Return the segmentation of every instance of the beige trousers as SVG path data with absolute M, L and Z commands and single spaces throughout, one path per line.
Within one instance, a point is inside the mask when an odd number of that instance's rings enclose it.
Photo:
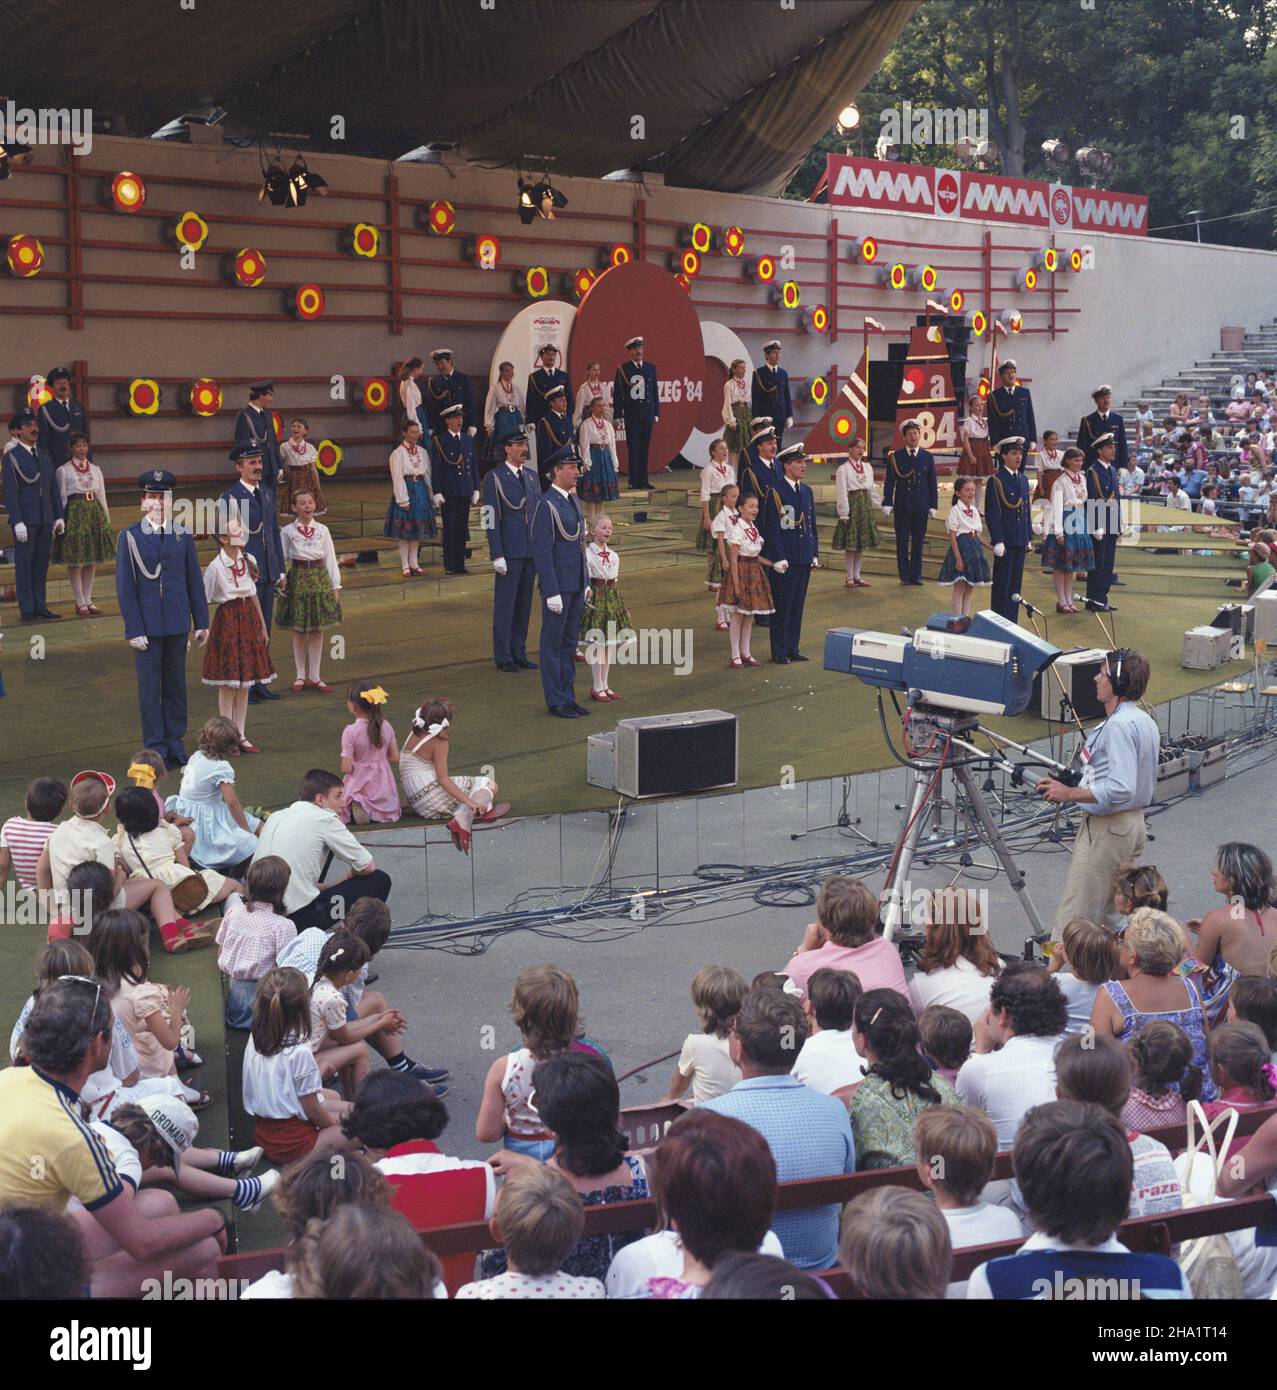
M 1114 905 L 1112 886 L 1114 875 L 1122 864 L 1138 860 L 1146 845 L 1146 831 L 1143 811 L 1136 809 L 1103 816 L 1084 813 L 1073 849 L 1071 863 L 1063 895 L 1058 905 L 1052 939 L 1058 942 L 1068 921 L 1079 918 L 1105 925 L 1111 930 L 1117 930 L 1120 921 Z

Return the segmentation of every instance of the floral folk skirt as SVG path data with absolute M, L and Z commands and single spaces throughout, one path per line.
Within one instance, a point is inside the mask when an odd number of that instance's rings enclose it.
M 220 605 L 213 620 L 203 662 L 202 684 L 246 689 L 257 683 L 266 684 L 276 676 L 258 606 L 252 599 L 246 597 L 227 601 Z
M 730 567 L 724 575 L 719 592 L 719 604 L 733 611 L 749 616 L 767 615 L 775 611 L 769 581 L 758 558 L 738 556 L 737 563 L 738 585 L 733 585 Z
M 579 635 L 583 640 L 588 631 L 597 630 L 608 636 L 610 623 L 612 631 L 618 633 L 633 626 L 632 621 L 617 585 L 596 582 L 592 585 L 590 602 L 584 606 Z
M 65 520 L 66 528 L 63 534 L 55 539 L 52 554 L 53 561 L 71 566 L 95 565 L 114 560 L 116 553 L 116 540 L 100 503 L 92 496 L 72 497 L 68 501 Z
M 431 497 L 424 478 L 409 478 L 405 480 L 409 501 L 407 507 L 401 507 L 392 499 L 388 508 L 384 531 L 385 537 L 401 541 L 420 541 L 436 538 L 437 529 Z
M 868 491 L 861 489 L 848 492 L 849 515 L 847 519 L 839 519 L 836 524 L 831 544 L 833 550 L 862 551 L 879 546 L 879 538 L 874 514 L 875 510 Z
M 274 613 L 275 626 L 302 633 L 313 632 L 339 624 L 342 620 L 341 606 L 324 565 L 299 565 L 295 561 L 289 570 L 285 592 L 277 601 Z
M 294 513 L 293 498 L 304 489 L 314 494 L 316 514 L 321 514 L 327 509 L 321 487 L 318 471 L 313 462 L 295 466 L 286 461 L 279 474 L 277 510 L 282 514 Z

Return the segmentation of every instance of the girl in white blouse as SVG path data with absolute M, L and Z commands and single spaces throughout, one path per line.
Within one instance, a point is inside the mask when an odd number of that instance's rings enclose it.
M 711 552 L 707 575 L 706 585 L 714 594 L 716 629 L 723 632 L 730 631 L 730 614 L 721 601 L 721 586 L 730 569 L 729 543 L 735 525 L 739 519 L 737 508 L 740 495 L 740 487 L 734 481 L 724 485 L 719 494 L 721 505 L 710 526 Z
M 102 612 L 92 603 L 92 592 L 97 564 L 110 562 L 115 556 L 115 538 L 110 526 L 110 515 L 102 470 L 89 460 L 89 441 L 83 433 L 75 432 L 69 435 L 70 459 L 57 469 L 56 479 L 66 520 L 66 531 L 55 539 L 53 558 L 66 564 L 78 615 L 85 617 L 98 616 Z
M 731 364 L 729 375 L 724 387 L 724 401 L 722 415 L 729 455 L 733 469 L 737 468 L 740 453 L 748 446 L 751 430 L 751 401 L 750 388 L 745 378 L 747 364 L 744 359 L 735 359 Z
M 754 618 L 775 612 L 770 586 L 764 571 L 772 562 L 761 555 L 764 540 L 757 525 L 758 499 L 753 493 L 741 500 L 739 514 L 725 537 L 729 550 L 729 567 L 720 590 L 720 599 L 730 614 L 731 666 L 738 669 L 748 666 L 756 667 L 761 664 L 749 653 Z
M 580 637 L 586 643 L 585 654 L 592 673 L 592 698 L 597 701 L 613 701 L 622 698 L 609 687 L 608 677 L 619 635 L 632 629 L 631 620 L 618 587 L 619 555 L 609 543 L 614 525 L 604 512 L 596 520 L 591 531 L 592 539 L 586 551 L 589 585 L 581 622 Z
M 202 683 L 217 687 L 219 711 L 239 731 L 241 751 L 253 753 L 260 751 L 244 735 L 249 690 L 254 684 L 271 682 L 276 675 L 270 655 L 269 639 L 256 589 L 257 563 L 244 549 L 244 531 L 238 520 L 231 518 L 219 530 L 220 550 L 204 571 L 206 601 L 218 605 L 211 627 L 203 663 Z
M 578 481 L 576 489 L 579 498 L 585 503 L 587 519 L 592 528 L 601 514 L 603 504 L 619 498 L 619 486 L 616 464 L 618 453 L 616 436 L 613 424 L 605 415 L 605 400 L 601 392 L 592 398 L 589 412 L 581 422 L 579 432 L 579 449 L 586 466 Z
M 405 578 L 422 575 L 423 571 L 418 563 L 417 554 L 420 541 L 435 538 L 437 529 L 433 507 L 441 503 L 443 498 L 435 498 L 432 485 L 429 450 L 421 445 L 422 429 L 417 420 L 409 419 L 404 424 L 403 443 L 390 455 L 389 464 L 393 494 L 387 513 L 384 536 L 397 540 L 402 573 Z
M 709 449 L 709 461 L 701 468 L 700 497 L 702 509 L 701 526 L 697 534 L 696 549 L 707 552 L 712 550 L 711 528 L 713 519 L 721 505 L 723 490 L 738 480 L 735 468 L 729 460 L 729 451 L 726 441 L 720 438 L 713 441 Z
M 422 357 L 414 356 L 403 363 L 399 369 L 399 395 L 402 413 L 400 424 L 414 420 L 425 431 L 426 422 L 422 406 L 422 395 L 418 380 L 424 368 L 424 363 Z
M 514 382 L 514 363 L 504 360 L 498 367 L 498 378 L 489 388 L 484 409 L 484 422 L 489 441 L 488 455 L 490 460 L 501 461 L 504 456 L 503 450 L 496 443 L 507 431 L 523 424 L 526 418 L 526 405 L 523 390 Z
M 974 586 L 987 586 L 991 582 L 989 565 L 983 554 L 982 517 L 976 502 L 976 479 L 960 476 L 955 482 L 952 506 L 946 524 L 949 546 L 940 570 L 939 583 L 952 586 L 952 612 L 958 616 L 970 615 Z
M 1050 522 L 1043 552 L 1043 569 L 1052 571 L 1057 596 L 1056 611 L 1060 613 L 1076 613 L 1072 591 L 1074 574 L 1089 572 L 1094 566 L 1093 548 L 1086 522 L 1086 481 L 1082 474 L 1083 450 L 1070 446 L 1063 454 L 1064 471 L 1052 485 L 1050 504 Z
M 872 464 L 867 460 L 865 440 L 856 437 L 848 446 L 848 458 L 837 468 L 835 476 L 837 522 L 832 540 L 832 549 L 845 551 L 846 588 L 870 587 L 869 582 L 861 579 L 861 565 L 864 550 L 878 546 L 879 541 L 874 512 L 883 505 L 875 481 Z
M 289 566 L 287 585 L 275 608 L 275 622 L 278 627 L 291 629 L 296 678 L 292 688 L 296 694 L 308 688 L 329 694 L 332 688 L 320 678 L 324 628 L 334 626 L 342 620 L 340 602 L 341 578 L 330 530 L 315 520 L 315 498 L 311 492 L 303 488 L 293 495 L 296 520 L 280 531 L 284 557 Z
M 602 396 L 605 402 L 603 413 L 605 419 L 612 422 L 614 415 L 611 406 L 607 404 L 608 384 L 603 382 L 601 376 L 601 364 L 595 360 L 586 364 L 586 379 L 577 391 L 573 415 L 573 423 L 579 428 L 582 423 L 591 413 L 591 405 L 594 398 Z

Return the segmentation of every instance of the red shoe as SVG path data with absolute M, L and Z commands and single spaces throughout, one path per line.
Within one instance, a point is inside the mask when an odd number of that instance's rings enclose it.
M 751 667 L 758 667 L 761 663 L 759 662 L 751 656 L 744 656 L 742 659 L 743 665 Z
M 850 589 L 857 587 L 857 582 L 853 579 L 846 579 L 844 587 Z
M 291 689 L 293 693 L 301 693 L 307 688 L 308 682 L 303 678 L 299 678 L 292 684 Z
M 468 855 L 470 851 L 471 832 L 462 828 L 454 817 L 446 825 L 456 848 Z
M 579 649 L 574 652 L 574 659 L 576 662 L 585 663 L 586 659 L 585 654 Z
M 731 658 L 729 663 L 732 668 L 737 669 L 743 669 L 745 664 L 742 658 L 737 657 L 735 658 Z
M 592 689 L 590 694 L 592 699 L 596 701 L 607 702 L 609 698 L 607 692 L 601 692 Z
M 246 739 L 241 739 L 239 746 L 241 753 L 259 754 L 261 750 Z
M 89 616 L 101 616 L 103 611 L 91 602 L 86 605 Z
M 485 812 L 475 816 L 475 824 L 496 822 L 508 815 L 511 809 L 511 803 L 507 802 L 496 803 Z
M 870 583 L 862 579 L 858 579 L 855 581 L 857 587 L 871 587 Z
M 722 632 L 726 632 L 730 631 L 730 624 L 720 623 L 716 623 L 716 630 Z
M 621 696 L 609 688 L 606 692 L 607 699 L 611 701 L 617 701 L 621 699 Z
M 333 687 L 321 680 L 312 681 L 308 679 L 305 683 L 305 688 L 315 690 L 321 693 L 332 693 Z

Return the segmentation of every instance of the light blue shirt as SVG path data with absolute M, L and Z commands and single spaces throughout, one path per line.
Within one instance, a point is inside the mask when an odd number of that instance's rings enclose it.
M 735 1117 L 761 1133 L 771 1149 L 780 1182 L 836 1175 L 855 1171 L 855 1150 L 848 1110 L 842 1101 L 807 1088 L 790 1075 L 744 1078 L 731 1091 L 702 1103 L 700 1108 Z M 804 1270 L 822 1270 L 838 1263 L 839 1204 L 777 1212 L 771 1225 L 789 1261 Z
M 1082 803 L 1084 809 L 1091 815 L 1108 815 L 1127 810 L 1142 809 L 1152 802 L 1156 781 L 1160 736 L 1155 721 L 1134 703 L 1123 700 L 1104 723 L 1087 738 L 1086 749 L 1089 759 L 1083 781 L 1095 798 L 1094 803 Z

